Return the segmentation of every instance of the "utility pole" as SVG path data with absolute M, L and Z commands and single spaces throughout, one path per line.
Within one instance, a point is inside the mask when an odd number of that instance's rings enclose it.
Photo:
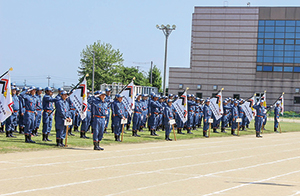
M 162 30 L 166 38 L 165 41 L 165 51 L 164 68 L 164 72 L 163 89 L 163 95 L 167 94 L 166 93 L 166 71 L 167 55 L 167 44 L 168 38 L 172 31 L 176 29 L 176 25 L 172 25 L 172 27 L 168 24 L 169 25 L 164 26 L 166 25 L 160 25 L 162 26 L 156 25 L 157 29 Z
M 51 77 L 49 75 L 47 76 L 48 82 L 48 86 L 50 86 L 50 81 Z
M 153 61 L 151 61 L 151 65 L 150 74 L 150 82 L 152 86 L 152 77 L 153 65 Z
M 92 72 L 93 70 L 92 77 L 92 95 L 94 95 L 94 77 L 95 73 L 94 75 L 95 70 L 94 72 L 95 62 L 95 51 L 93 51 L 93 68 Z
M 24 85 L 26 88 L 26 78 L 24 81 Z

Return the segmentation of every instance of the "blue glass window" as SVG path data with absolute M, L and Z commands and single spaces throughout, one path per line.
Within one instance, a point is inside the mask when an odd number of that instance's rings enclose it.
M 275 25 L 275 21 L 273 20 L 268 20 L 265 22 L 266 26 L 274 26 Z
M 283 51 L 276 51 L 275 49 L 274 56 L 277 56 L 282 57 L 283 55 Z
M 265 38 L 274 38 L 274 33 L 265 33 Z
M 264 43 L 264 39 L 258 39 L 258 44 L 263 44 Z
M 259 26 L 258 31 L 259 32 L 264 32 L 265 31 L 265 27 L 263 26 Z
M 294 21 L 286 21 L 286 26 L 295 26 L 296 24 L 296 22 Z
M 300 45 L 295 45 L 295 50 L 300 50 Z
M 300 58 L 295 58 L 295 63 L 300 63 Z
M 275 38 L 284 38 L 284 33 L 275 33 Z
M 285 50 L 294 50 L 295 46 L 294 48 L 294 45 L 285 45 Z
M 300 45 L 300 40 L 296 40 L 296 44 L 299 45 Z
M 284 45 L 275 45 L 275 50 L 283 50 L 284 49 Z
M 257 56 L 263 56 L 263 51 L 262 50 L 258 50 L 257 52 Z
M 283 57 L 274 57 L 274 62 L 277 63 L 283 63 Z
M 274 67 L 274 72 L 282 72 L 283 71 L 283 67 L 275 66 Z
M 295 53 L 295 57 L 299 57 L 300 59 L 300 51 L 296 51 Z
M 257 66 L 257 70 L 256 68 L 257 71 L 262 71 L 262 66 Z
M 285 51 L 285 52 L 284 56 L 289 57 L 293 57 L 294 55 L 294 51 Z
M 259 20 L 258 22 L 259 26 L 264 26 L 265 22 L 264 20 Z
M 258 56 L 257 58 L 257 62 L 263 62 L 263 57 L 262 56 Z
M 300 32 L 300 27 L 296 27 L 296 32 Z
M 275 45 L 265 45 L 264 48 L 266 50 L 273 50 L 274 46 Z
M 274 52 L 272 51 L 264 51 L 264 56 L 270 56 L 270 57 L 274 56 Z
M 265 29 L 266 32 L 274 32 L 275 27 L 273 26 L 266 26 Z
M 285 32 L 285 28 L 284 27 L 280 27 L 276 26 L 275 31 L 276 32 Z
M 284 72 L 292 72 L 293 71 L 293 67 L 284 67 Z
M 294 72 L 300 72 L 300 67 L 294 67 Z
M 257 48 L 257 50 L 263 50 L 264 45 L 258 45 Z
M 286 41 L 285 39 L 285 44 L 293 44 L 294 46 L 294 39 L 287 39 Z
M 274 43 L 274 39 L 265 39 L 265 44 L 273 44 Z
M 258 38 L 264 38 L 264 32 L 260 32 L 259 34 L 258 32 Z
M 276 21 L 276 26 L 285 26 L 285 21 L 279 20 L 280 21 Z
M 296 26 L 300 26 L 300 21 L 297 21 Z
M 273 61 L 273 57 L 264 57 L 264 62 L 272 63 Z
M 295 27 L 286 27 L 286 32 L 295 32 Z
M 263 71 L 272 71 L 273 69 L 273 67 L 271 66 L 263 66 Z
M 296 34 L 296 38 L 300 38 L 300 32 L 297 32 Z
M 284 63 L 293 63 L 293 59 L 295 58 L 291 58 L 285 57 L 284 59 Z
M 275 44 L 284 44 L 284 39 L 275 39 Z
M 295 38 L 295 33 L 285 33 L 285 38 Z

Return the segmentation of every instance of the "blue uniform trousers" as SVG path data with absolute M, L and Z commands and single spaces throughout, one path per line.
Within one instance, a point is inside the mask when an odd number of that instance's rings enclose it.
M 106 121 L 105 128 L 107 128 L 109 123 L 110 115 L 110 109 L 108 109 L 108 113 L 105 120 Z
M 24 130 L 24 133 L 28 135 L 31 134 L 35 127 L 35 113 L 29 112 L 25 112 L 24 119 L 25 123 L 26 122 Z
M 113 119 L 115 120 L 113 120 L 114 126 L 114 133 L 119 136 L 120 135 L 122 131 L 121 118 L 120 118 L 117 116 L 116 115 Z
M 188 112 L 188 113 L 187 128 L 191 128 L 193 126 L 194 116 L 194 112 Z
M 136 113 L 134 113 L 133 118 L 133 128 L 132 129 L 136 131 L 137 129 L 138 131 L 140 127 L 142 122 L 141 121 L 142 114 Z
M 59 139 L 65 139 L 66 133 L 66 126 L 65 126 L 62 124 L 58 125 L 57 122 L 55 126 L 56 132 L 56 138 Z
M 263 121 L 263 117 L 260 117 L 256 116 L 255 119 L 255 126 L 256 132 L 260 132 L 262 127 Z
M 147 117 L 148 112 L 146 111 L 144 112 L 142 112 L 142 119 L 141 126 L 146 127 Z
M 168 137 L 172 129 L 172 127 L 169 123 L 165 123 L 164 125 L 165 129 L 165 136 Z
M 8 131 L 14 131 L 15 127 L 16 125 L 17 127 L 17 122 L 18 112 L 14 112 L 11 116 L 6 119 L 5 123 L 6 125 L 5 130 Z
M 49 113 L 44 111 L 43 114 L 43 128 L 42 133 L 46 134 L 50 133 L 52 126 L 53 114 L 48 115 L 50 114 Z
M 278 123 L 279 123 L 275 115 L 274 120 L 274 128 L 278 128 Z
M 87 132 L 89 127 L 91 123 L 91 112 L 89 111 L 87 111 L 86 116 L 86 118 L 82 120 L 81 129 L 81 131 Z
M 35 118 L 35 128 L 37 128 L 37 130 L 40 126 L 42 114 L 42 111 L 40 110 L 35 111 L 37 112 L 37 114 Z
M 101 141 L 103 137 L 103 133 L 105 128 L 105 118 L 94 118 L 93 123 L 93 130 L 94 128 L 93 137 L 93 141 L 96 142 Z
M 194 113 L 196 114 L 194 120 L 193 127 L 194 127 L 199 124 L 200 114 L 199 112 Z

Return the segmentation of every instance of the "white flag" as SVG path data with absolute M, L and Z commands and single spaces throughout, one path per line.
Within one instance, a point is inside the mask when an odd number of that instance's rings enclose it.
M 73 92 L 70 96 L 70 98 L 73 103 L 75 107 L 79 112 L 80 116 L 82 120 L 86 118 L 87 106 L 87 92 L 86 79 L 85 77 L 82 83 L 81 83 L 77 89 L 73 91 Z
M 281 113 L 283 116 L 284 110 L 284 98 L 283 94 L 284 96 L 284 92 L 279 99 L 280 102 L 281 100 Z
M 221 118 L 223 113 L 223 109 L 222 94 L 222 90 L 221 90 L 217 93 L 216 97 L 210 99 L 210 105 L 209 105 L 216 119 L 217 120 Z
M 252 121 L 253 117 L 252 109 L 251 105 L 251 101 L 247 101 L 241 105 L 242 108 L 245 114 L 249 121 L 250 122 Z
M 11 90 L 11 83 L 10 76 L 9 72 L 6 74 L 1 78 L 0 79 L 0 122 L 4 122 L 12 113 L 13 111 L 12 106 L 13 104 Z
M 135 95 L 134 88 L 135 90 L 134 86 L 133 79 L 120 94 L 120 95 L 124 95 L 123 96 L 122 102 L 126 109 L 129 114 L 130 115 L 131 115 L 134 108 L 134 104 L 135 100 L 134 97 Z
M 183 122 L 184 124 L 187 120 L 187 95 L 186 91 L 185 91 L 182 96 L 173 103 L 173 105 L 179 116 Z

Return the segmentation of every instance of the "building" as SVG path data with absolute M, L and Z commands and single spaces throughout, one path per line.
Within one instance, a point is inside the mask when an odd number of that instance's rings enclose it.
M 300 111 L 300 96 L 299 92 L 300 84 L 300 7 L 195 7 L 193 15 L 192 24 L 191 57 L 189 68 L 170 67 L 169 76 L 169 92 L 177 94 L 181 92 L 187 87 L 189 87 L 189 93 L 193 93 L 200 97 L 206 98 L 211 96 L 222 88 L 224 88 L 223 95 L 226 97 L 247 98 L 251 96 L 255 93 L 258 97 L 266 90 L 268 105 L 272 104 L 285 91 L 285 110 Z

